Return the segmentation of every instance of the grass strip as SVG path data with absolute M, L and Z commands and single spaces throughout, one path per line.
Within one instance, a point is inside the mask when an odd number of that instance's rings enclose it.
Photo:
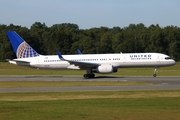
M 139 90 L 141 91 L 93 91 L 75 92 L 35 92 L 11 93 L 0 93 L 0 101 L 27 101 L 52 100 L 67 100 L 84 99 L 89 99 L 112 98 L 146 98 L 159 97 L 157 98 L 164 97 L 180 97 L 180 90 L 153 90 L 145 91 Z
M 169 91 L 110 91 L 78 92 L 64 92 L 42 93 L 1 93 L 0 100 L 0 119 L 5 120 L 30 120 L 34 119 L 39 120 L 83 120 L 97 120 L 101 119 L 106 120 L 118 120 L 116 119 L 125 120 L 169 120 L 179 120 L 180 116 L 180 91 L 171 90 Z M 12 100 L 3 100 L 2 97 L 8 97 Z M 42 99 L 36 99 L 40 97 Z M 45 96 L 42 98 L 41 96 Z M 81 99 L 79 98 L 81 95 Z

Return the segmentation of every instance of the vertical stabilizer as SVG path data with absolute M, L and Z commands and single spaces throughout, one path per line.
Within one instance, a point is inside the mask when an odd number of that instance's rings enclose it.
M 15 53 L 18 59 L 19 58 L 26 58 L 39 56 L 39 54 L 28 44 L 22 39 L 24 38 L 22 38 L 14 31 L 9 31 L 5 32 L 7 33 L 9 39 Z

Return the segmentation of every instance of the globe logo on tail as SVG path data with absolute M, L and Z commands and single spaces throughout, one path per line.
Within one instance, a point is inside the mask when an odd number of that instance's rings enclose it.
M 39 54 L 30 46 L 25 42 L 22 42 L 19 46 L 16 53 L 17 58 L 26 58 L 39 56 Z

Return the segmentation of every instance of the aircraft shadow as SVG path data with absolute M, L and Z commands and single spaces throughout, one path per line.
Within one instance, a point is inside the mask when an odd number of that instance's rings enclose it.
M 111 77 L 111 79 L 115 78 L 115 79 L 119 78 L 123 78 L 125 77 L 115 76 L 97 76 L 93 78 L 88 78 L 91 79 L 99 79 L 104 78 L 102 79 L 106 78 L 104 79 L 110 79 Z

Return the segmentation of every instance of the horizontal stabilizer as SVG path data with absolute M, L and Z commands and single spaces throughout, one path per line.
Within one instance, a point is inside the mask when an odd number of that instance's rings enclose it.
M 12 64 L 24 66 L 30 66 L 30 62 L 21 60 L 20 59 L 16 59 L 10 60 L 11 59 L 7 59 L 5 60 Z

